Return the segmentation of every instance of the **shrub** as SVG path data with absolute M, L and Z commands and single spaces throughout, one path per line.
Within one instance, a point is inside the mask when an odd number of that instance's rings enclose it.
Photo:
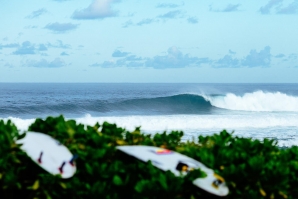
M 143 134 L 138 127 L 132 133 L 107 122 L 90 126 L 78 124 L 73 120 L 66 121 L 62 115 L 58 117 L 49 117 L 44 120 L 38 118 L 27 130 L 46 133 L 53 137 L 69 148 L 72 153 L 79 156 L 76 162 L 77 170 L 76 174 L 70 179 L 62 179 L 58 176 L 53 176 L 45 172 L 29 159 L 24 152 L 20 150 L 20 146 L 15 144 L 15 139 L 20 139 L 23 135 L 19 135 L 16 126 L 10 121 L 0 121 L 0 198 L 14 198 L 21 193 L 23 198 L 105 198 L 109 199 L 116 198 L 212 198 L 209 194 L 192 185 L 192 180 L 198 177 L 203 177 L 204 173 L 199 170 L 195 170 L 184 177 L 177 177 L 169 171 L 164 172 L 154 167 L 150 162 L 144 163 L 117 150 L 116 145 L 144 145 L 155 146 L 170 149 L 181 153 L 200 161 L 220 175 L 224 177 L 231 193 L 225 198 L 298 198 L 298 190 L 296 189 L 298 169 L 298 148 L 294 146 L 286 149 L 277 148 L 277 141 L 265 139 L 261 141 L 247 138 L 236 137 L 224 130 L 218 134 L 210 136 L 199 136 L 197 141 L 181 142 L 183 132 L 177 131 L 158 133 L 154 135 Z

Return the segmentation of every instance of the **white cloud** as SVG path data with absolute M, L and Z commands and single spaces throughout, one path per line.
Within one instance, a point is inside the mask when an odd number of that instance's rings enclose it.
M 72 17 L 75 19 L 100 19 L 108 17 L 112 17 L 116 15 L 117 13 L 116 11 L 112 10 L 111 4 L 118 1 L 114 0 L 95 0 L 86 8 L 81 10 L 77 10 L 74 12 Z

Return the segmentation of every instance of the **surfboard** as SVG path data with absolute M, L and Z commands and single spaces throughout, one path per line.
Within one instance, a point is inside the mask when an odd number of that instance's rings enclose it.
M 150 146 L 117 146 L 117 149 L 121 151 L 142 161 L 146 162 L 150 160 L 154 166 L 164 171 L 170 170 L 172 172 L 177 176 L 185 175 L 189 172 L 194 169 L 200 169 L 208 175 L 204 178 L 198 178 L 193 181 L 194 185 L 212 194 L 219 196 L 225 196 L 229 194 L 229 190 L 225 183 L 224 179 L 220 176 L 214 173 L 214 171 L 198 161 L 189 157 L 173 151 L 161 148 Z
M 17 144 L 22 144 L 21 149 L 26 152 L 29 157 L 38 165 L 48 172 L 54 175 L 60 174 L 62 178 L 69 178 L 73 176 L 76 171 L 76 166 L 74 161 L 76 158 L 66 147 L 50 136 L 42 133 L 34 132 L 26 132 L 25 137 L 21 139 L 16 141 Z

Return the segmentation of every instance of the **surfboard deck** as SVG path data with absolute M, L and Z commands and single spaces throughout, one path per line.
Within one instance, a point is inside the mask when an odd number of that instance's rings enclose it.
M 208 175 L 204 178 L 198 178 L 193 181 L 194 185 L 212 194 L 219 196 L 224 196 L 228 195 L 229 191 L 228 187 L 227 187 L 223 178 L 214 173 L 214 171 L 198 161 L 182 154 L 169 150 L 157 147 L 149 146 L 117 146 L 117 149 L 121 151 L 142 161 L 146 162 L 150 160 L 154 166 L 164 171 L 170 170 L 172 172 L 177 176 L 185 175 L 193 169 L 200 169 Z
M 21 139 L 16 141 L 17 144 L 22 144 L 21 149 L 27 153 L 27 154 L 35 163 L 48 172 L 54 175 L 60 174 L 62 178 L 69 178 L 73 176 L 76 171 L 76 166 L 74 162 L 75 155 L 74 157 L 67 147 L 66 147 L 50 136 L 42 133 L 34 132 L 26 132 L 25 137 Z

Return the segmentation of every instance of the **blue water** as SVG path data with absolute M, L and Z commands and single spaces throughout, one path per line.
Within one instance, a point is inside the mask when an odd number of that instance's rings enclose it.
M 25 129 L 37 118 L 44 118 L 48 116 L 57 116 L 62 114 L 69 119 L 74 119 L 81 123 L 93 125 L 97 122 L 109 121 L 131 130 L 140 125 L 145 133 L 152 133 L 161 132 L 165 130 L 183 130 L 185 134 L 184 139 L 194 139 L 199 135 L 218 133 L 222 128 L 233 132 L 238 136 L 251 137 L 257 139 L 270 138 L 278 140 L 280 146 L 289 146 L 298 144 L 298 91 L 298 84 L 98 84 L 94 84 L 28 83 L 0 83 L 0 119 L 11 119 L 21 131 Z

